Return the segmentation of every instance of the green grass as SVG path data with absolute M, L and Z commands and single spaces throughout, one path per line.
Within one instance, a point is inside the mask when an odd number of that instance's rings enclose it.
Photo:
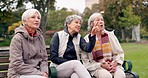
M 148 73 L 147 75 L 148 69 L 148 65 L 147 67 L 148 63 L 148 44 L 144 44 L 130 43 L 123 43 L 121 44 L 123 49 L 125 52 L 125 60 L 131 60 L 132 62 L 133 67 L 132 71 L 138 73 L 140 78 L 148 78 Z

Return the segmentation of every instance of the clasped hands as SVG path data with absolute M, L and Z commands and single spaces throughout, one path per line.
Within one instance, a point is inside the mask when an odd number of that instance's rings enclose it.
M 108 61 L 103 63 L 102 62 L 101 67 L 107 70 L 112 73 L 114 73 L 116 71 L 117 63 L 118 62 L 110 62 Z

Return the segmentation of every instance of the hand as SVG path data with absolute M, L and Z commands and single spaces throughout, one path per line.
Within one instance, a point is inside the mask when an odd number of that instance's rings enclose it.
M 105 63 L 103 63 L 102 62 L 101 67 L 109 71 L 111 69 L 110 64 L 109 65 L 106 61 Z
M 48 75 L 45 71 L 43 74 L 44 77 L 48 78 Z
M 95 27 L 94 25 L 91 31 L 91 36 L 95 35 L 99 30 L 99 28 L 96 24 Z
M 111 69 L 110 72 L 115 72 L 117 67 L 117 62 L 111 62 L 110 65 Z

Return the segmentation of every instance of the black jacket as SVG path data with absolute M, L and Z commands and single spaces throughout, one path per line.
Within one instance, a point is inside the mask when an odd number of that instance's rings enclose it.
M 53 63 L 60 64 L 67 61 L 72 60 L 77 60 L 76 52 L 74 46 L 73 41 L 72 43 L 72 39 L 78 35 L 78 33 L 75 33 L 73 37 L 71 36 L 69 36 L 69 41 L 68 39 L 67 47 L 63 56 L 64 57 L 60 57 L 58 56 L 59 42 L 59 38 L 58 33 L 55 33 L 53 36 L 53 37 L 50 44 L 50 58 Z M 96 39 L 95 36 L 90 37 L 90 34 L 89 37 L 90 42 L 88 44 L 81 36 L 80 41 L 80 45 L 79 45 L 82 50 L 86 52 L 91 52 L 95 44 Z M 67 29 L 65 27 L 64 31 L 67 33 L 68 33 Z

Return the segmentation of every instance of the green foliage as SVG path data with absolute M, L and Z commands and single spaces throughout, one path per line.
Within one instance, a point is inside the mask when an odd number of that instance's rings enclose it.
M 124 9 L 123 8 L 124 17 L 119 17 L 120 21 L 119 22 L 119 26 L 124 27 L 128 27 L 138 25 L 140 22 L 140 17 L 136 15 L 135 16 L 133 10 L 132 5 L 130 5 L 128 6 Z
M 4 35 L 7 34 L 9 33 L 7 33 L 8 27 L 9 26 L 13 24 L 11 23 L 17 22 L 21 20 L 21 15 L 23 10 L 19 10 L 17 11 L 13 11 L 7 12 L 9 11 L 4 11 L 0 12 L 0 17 L 3 17 L 1 18 L 0 18 L 1 22 L 0 20 L 0 37 Z M 3 35 L 2 35 L 2 34 L 3 34 Z
M 119 17 L 119 13 L 121 12 L 120 9 L 121 8 L 118 3 L 118 0 L 114 0 L 110 1 L 106 0 L 104 1 L 105 5 L 105 13 L 104 14 L 105 26 L 111 28 L 119 28 L 119 23 L 118 25 Z
M 42 29 L 44 37 L 45 37 L 45 33 L 47 24 L 48 20 L 47 22 L 48 18 L 47 20 L 49 10 L 53 10 L 56 8 L 54 6 L 55 0 L 29 0 L 34 4 L 35 8 L 39 10 L 41 14 L 42 15 L 40 28 Z
M 48 17 L 48 21 L 46 29 L 49 30 L 60 30 L 64 28 L 64 26 L 65 18 L 69 15 L 74 14 L 74 12 L 70 12 L 62 9 L 63 10 L 51 11 L 50 10 Z
M 144 5 L 142 9 L 141 7 L 141 14 L 140 12 L 141 18 L 141 26 L 146 28 L 147 32 L 148 30 L 148 7 L 144 7 Z
M 140 16 L 141 20 L 141 27 L 145 28 L 146 31 L 148 31 L 148 22 L 146 21 L 148 21 L 147 17 L 148 19 L 148 5 L 147 4 L 145 5 L 144 6 L 143 2 L 148 2 L 147 0 L 134 0 L 133 3 L 133 8 L 134 14 Z
M 8 26 L 8 31 L 7 31 L 9 35 L 11 32 L 14 32 L 14 29 L 22 24 L 22 21 L 18 21 L 17 23 L 14 23 L 10 26 Z
M 141 28 L 140 33 L 141 31 L 141 35 L 143 39 L 147 39 L 148 41 L 148 32 L 146 31 L 146 27 L 142 27 L 144 28 Z
M 2 41 L 0 41 L 0 47 L 5 46 L 9 46 L 10 44 L 10 39 L 5 39 Z
M 148 53 L 147 55 L 148 50 L 147 46 L 148 44 L 143 44 L 129 43 L 123 43 L 125 44 L 121 44 L 123 48 L 123 49 L 125 52 L 125 60 L 131 60 L 133 65 L 132 71 L 138 73 L 140 77 L 141 78 L 148 78 L 147 72 L 148 68 L 147 64 L 148 64 L 147 60 L 148 62 Z
M 89 18 L 92 13 L 99 12 L 100 10 L 100 5 L 98 4 L 94 4 L 93 3 L 92 8 L 86 7 L 82 16 L 83 18 L 83 23 L 81 29 L 87 31 L 87 25 L 88 27 L 87 23 Z
M 1 28 L 0 31 L 1 32 L 0 35 L 1 37 L 1 34 L 6 34 L 8 26 L 15 22 L 21 21 L 19 20 L 21 19 L 17 19 L 15 18 L 19 18 L 21 17 L 20 13 L 21 15 L 23 10 L 24 13 L 25 8 L 23 7 L 26 7 L 22 4 L 25 2 L 27 3 L 29 1 L 34 5 L 34 8 L 38 9 L 40 12 L 42 17 L 41 22 L 40 28 L 42 29 L 44 35 L 45 37 L 45 33 L 46 29 L 45 30 L 47 23 L 47 17 L 49 10 L 55 10 L 54 4 L 55 2 L 55 0 L 3 0 L 1 2 L 0 0 L 1 5 L 0 3 L 0 26 L 3 26 L 3 29 Z M 17 15 L 15 14 L 14 16 L 13 13 L 14 12 L 18 10 L 18 11 L 21 10 Z M 1 30 L 5 30 L 3 31 Z

